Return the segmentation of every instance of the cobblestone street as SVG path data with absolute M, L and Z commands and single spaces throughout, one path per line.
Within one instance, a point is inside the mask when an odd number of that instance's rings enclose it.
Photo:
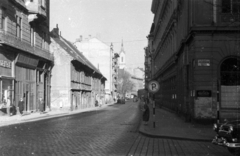
M 138 131 L 140 120 L 140 114 L 137 103 L 129 102 L 125 104 L 117 104 L 95 111 L 82 113 L 63 117 L 55 118 L 33 122 L 25 123 L 2 127 L 0 127 L 0 156 L 28 156 L 32 155 L 43 156 L 70 156 L 74 155 L 85 156 L 91 155 L 96 156 L 122 156 L 127 155 L 131 156 L 146 155 L 156 155 L 177 156 L 208 155 L 225 156 L 229 155 L 228 151 L 224 148 L 214 146 L 209 142 L 200 142 L 158 138 L 151 138 L 141 135 Z

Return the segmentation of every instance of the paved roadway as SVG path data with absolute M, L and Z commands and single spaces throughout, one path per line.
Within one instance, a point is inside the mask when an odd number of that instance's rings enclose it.
M 212 145 L 207 142 L 201 142 L 156 138 L 149 138 L 138 133 L 138 128 L 140 120 L 140 113 L 137 104 L 132 102 L 128 102 L 125 104 L 116 104 L 97 111 L 89 112 L 62 117 L 15 125 L 0 127 L 0 156 L 139 156 L 144 155 L 149 156 L 153 155 L 168 156 L 216 156 L 225 156 L 230 155 L 226 149 Z

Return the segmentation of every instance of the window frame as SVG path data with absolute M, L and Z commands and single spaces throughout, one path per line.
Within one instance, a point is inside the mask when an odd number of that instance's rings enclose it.
M 16 16 L 16 37 L 22 39 L 22 17 L 21 17 L 17 15 Z
M 240 13 L 240 1 L 236 0 L 222 0 L 222 4 L 221 2 L 222 7 L 221 10 L 222 8 L 221 12 L 224 13 L 228 13 L 235 14 Z M 237 8 L 239 8 L 234 11 L 234 7 Z
M 0 19 L 1 20 L 0 29 L 4 30 L 5 31 L 6 31 L 6 27 L 7 21 L 6 23 L 7 18 L 5 14 L 5 11 L 6 9 L 2 7 L 0 9 L 1 13 L 0 11 L 1 14 Z
M 35 31 L 34 27 L 30 25 L 30 42 L 31 46 L 35 46 Z

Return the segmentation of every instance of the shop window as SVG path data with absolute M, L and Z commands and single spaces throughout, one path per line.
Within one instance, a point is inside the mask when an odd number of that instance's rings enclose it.
M 1 100 L 2 102 L 6 102 L 7 98 L 9 97 L 11 101 L 12 104 L 13 94 L 13 90 L 12 81 L 14 80 L 4 79 L 2 81 L 2 85 L 1 94 L 2 92 Z

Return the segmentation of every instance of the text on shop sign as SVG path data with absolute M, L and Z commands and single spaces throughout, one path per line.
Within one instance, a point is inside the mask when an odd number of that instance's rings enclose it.
M 7 68 L 11 68 L 11 62 L 3 60 L 0 60 L 0 66 Z

